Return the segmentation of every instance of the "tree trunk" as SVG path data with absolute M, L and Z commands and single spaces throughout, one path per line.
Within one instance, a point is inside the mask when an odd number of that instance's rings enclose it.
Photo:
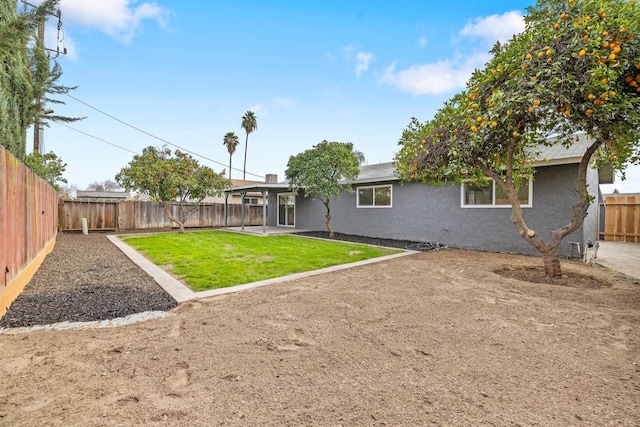
M 320 199 L 325 206 L 326 208 L 326 213 L 325 217 L 326 221 L 325 222 L 329 235 L 330 239 L 335 237 L 334 232 L 330 224 L 331 217 L 330 212 L 330 199 L 328 198 L 325 200 L 320 198 Z
M 326 216 L 326 226 L 329 233 L 329 237 L 332 238 L 334 238 L 335 237 L 334 232 L 330 224 L 331 217 L 328 213 Z
M 561 265 L 559 259 L 557 246 L 549 251 L 543 254 L 543 263 L 545 271 L 546 276 L 551 279 L 558 279 L 562 277 Z

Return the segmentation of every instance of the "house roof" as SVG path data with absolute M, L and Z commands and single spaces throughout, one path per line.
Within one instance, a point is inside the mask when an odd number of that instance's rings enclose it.
M 394 181 L 400 179 L 395 174 L 395 168 L 392 162 L 384 163 L 360 166 L 360 172 L 357 178 L 352 182 L 357 184 L 362 183 L 386 181 Z
M 566 148 L 560 144 L 540 147 L 540 152 L 536 157 L 535 166 L 545 166 L 567 164 L 579 163 L 582 156 L 592 142 L 584 133 L 576 136 L 577 140 L 570 146 Z M 395 170 L 392 162 L 361 166 L 359 176 L 354 182 L 355 184 L 372 182 L 395 181 L 400 179 L 394 174 Z
M 576 135 L 576 141 L 566 148 L 561 144 L 557 144 L 549 146 L 544 146 L 540 147 L 540 152 L 536 157 L 536 161 L 535 166 L 542 166 L 579 163 L 583 155 L 587 149 L 593 142 L 586 134 Z
M 238 193 L 243 191 L 248 192 L 260 191 L 267 190 L 265 191 L 274 190 L 286 190 L 290 188 L 288 182 L 274 183 L 270 183 L 258 182 L 255 183 L 233 186 L 230 188 L 224 190 L 225 193 Z
M 125 199 L 131 196 L 129 193 L 124 191 L 103 191 L 77 190 L 76 195 L 78 199 Z

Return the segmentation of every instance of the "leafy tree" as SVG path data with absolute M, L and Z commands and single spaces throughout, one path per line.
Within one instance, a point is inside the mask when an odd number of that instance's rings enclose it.
M 144 148 L 142 154 L 134 156 L 132 161 L 116 175 L 116 181 L 127 191 L 137 191 L 148 194 L 152 199 L 161 202 L 169 218 L 179 226 L 179 232 L 183 233 L 185 220 L 197 210 L 197 206 L 188 211 L 187 203 L 194 203 L 198 205 L 206 196 L 220 195 L 223 189 L 228 186 L 228 181 L 220 174 L 215 173 L 211 168 L 199 165 L 197 161 L 189 155 L 178 150 L 173 155 L 170 149 L 166 147 L 160 150 L 152 146 Z M 178 201 L 180 208 L 180 214 L 175 216 L 172 209 L 174 201 Z
M 255 114 L 251 111 L 247 111 L 243 117 L 242 116 L 242 120 L 241 127 L 245 130 L 246 134 L 245 147 L 244 159 L 243 174 L 243 180 L 247 179 L 246 178 L 246 164 L 247 154 L 248 140 L 249 134 L 257 129 L 257 120 Z
M 597 166 L 607 164 L 621 172 L 626 164 L 640 162 L 640 99 L 638 87 L 640 83 L 640 8 L 636 2 L 623 0 L 539 0 L 536 6 L 529 9 L 524 32 L 503 45 L 497 44 L 492 51 L 493 56 L 484 69 L 474 72 L 465 90 L 446 102 L 431 121 L 423 123 L 413 118 L 399 141 L 401 148 L 393 160 L 402 180 L 441 183 L 447 180 L 456 181 L 493 179 L 505 192 L 512 206 L 511 219 L 521 236 L 542 254 L 546 274 L 553 278 L 561 276 L 558 248 L 563 238 L 581 227 L 591 201 L 585 177 L 590 163 Z M 535 172 L 532 166 L 541 146 L 560 143 L 567 148 L 576 142 L 575 132 L 586 132 L 591 142 L 579 164 L 576 184 L 578 195 L 569 223 L 553 231 L 546 241 L 526 224 L 517 195 L 517 187 Z
M 363 152 L 359 150 L 354 150 L 354 154 L 355 154 L 358 160 L 359 164 L 360 165 L 364 164 L 366 160 L 365 156 Z
M 324 205 L 326 209 L 325 221 L 330 238 L 335 236 L 330 224 L 331 219 L 330 202 L 331 198 L 337 198 L 342 192 L 353 192 L 352 182 L 359 175 L 359 159 L 354 151 L 352 143 L 330 142 L 325 140 L 310 149 L 289 158 L 285 174 L 292 188 L 303 188 L 307 197 L 317 197 Z
M 223 143 L 227 148 L 230 157 L 229 166 L 229 179 L 231 179 L 232 163 L 232 155 L 235 153 L 237 145 L 239 144 L 239 140 L 237 136 L 236 136 L 234 132 L 229 132 L 224 136 Z
M 74 184 L 70 184 L 68 185 L 64 185 L 59 187 L 58 193 L 60 198 L 66 200 L 71 200 L 76 197 L 75 196 L 78 189 L 76 185 Z
M 92 191 L 114 191 L 121 190 L 121 187 L 114 181 L 107 179 L 106 181 L 100 182 L 95 181 L 87 186 L 87 190 Z
M 33 103 L 35 95 L 30 67 L 30 59 L 28 48 L 28 44 L 35 33 L 39 22 L 43 22 L 48 14 L 53 13 L 59 0 L 47 0 L 38 7 L 25 10 L 20 15 L 16 15 L 16 1 L 6 1 L 0 2 L 0 65 L 0 120 L 0 143 L 18 158 L 23 159 L 26 153 L 26 129 L 33 121 Z
M 56 190 L 60 190 L 59 182 L 67 183 L 67 181 L 62 175 L 66 169 L 66 164 L 53 152 L 42 154 L 38 152 L 34 152 L 24 156 L 24 162 L 26 166 L 56 189 Z

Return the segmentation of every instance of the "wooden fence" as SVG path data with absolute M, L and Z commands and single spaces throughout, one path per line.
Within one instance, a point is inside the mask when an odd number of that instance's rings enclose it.
M 53 247 L 57 233 L 58 215 L 57 203 L 58 199 L 56 190 L 34 173 L 4 148 L 0 145 L 0 318 L 7 308 L 32 277 L 46 255 Z
M 604 232 L 601 231 L 600 237 L 607 241 L 615 241 L 640 243 L 640 196 L 609 196 L 605 198 L 604 209 Z
M 179 228 L 176 224 L 170 220 L 161 203 L 145 201 L 76 201 L 64 200 L 59 203 L 60 230 L 65 231 L 77 231 L 82 230 L 82 218 L 86 218 L 88 230 L 97 231 L 117 231 L 163 229 Z M 224 227 L 224 203 L 204 204 L 197 205 L 188 205 L 187 211 L 197 208 L 195 212 L 188 217 L 185 223 L 185 228 L 201 228 Z M 262 206 L 245 206 L 245 225 L 262 225 L 263 215 Z M 241 226 L 241 204 L 228 204 L 228 226 Z M 172 214 L 178 216 L 180 211 L 180 204 L 174 203 Z

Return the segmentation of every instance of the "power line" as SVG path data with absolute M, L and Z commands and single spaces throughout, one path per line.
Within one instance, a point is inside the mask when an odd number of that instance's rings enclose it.
M 122 120 L 97 108 L 67 93 L 66 95 L 78 102 L 98 112 L 135 130 L 160 141 L 178 148 L 186 152 L 219 165 L 224 166 L 225 168 L 229 165 L 215 160 L 199 154 L 166 140 L 148 132 Z M 264 179 L 266 177 L 256 174 L 246 172 L 246 174 L 254 176 L 260 178 Z M 242 171 L 241 169 L 233 168 L 231 170 Z
M 63 126 L 74 131 L 82 134 L 91 138 L 95 139 L 123 150 L 138 155 L 139 153 L 118 145 L 105 140 L 72 127 L 61 122 L 55 122 L 55 123 Z

